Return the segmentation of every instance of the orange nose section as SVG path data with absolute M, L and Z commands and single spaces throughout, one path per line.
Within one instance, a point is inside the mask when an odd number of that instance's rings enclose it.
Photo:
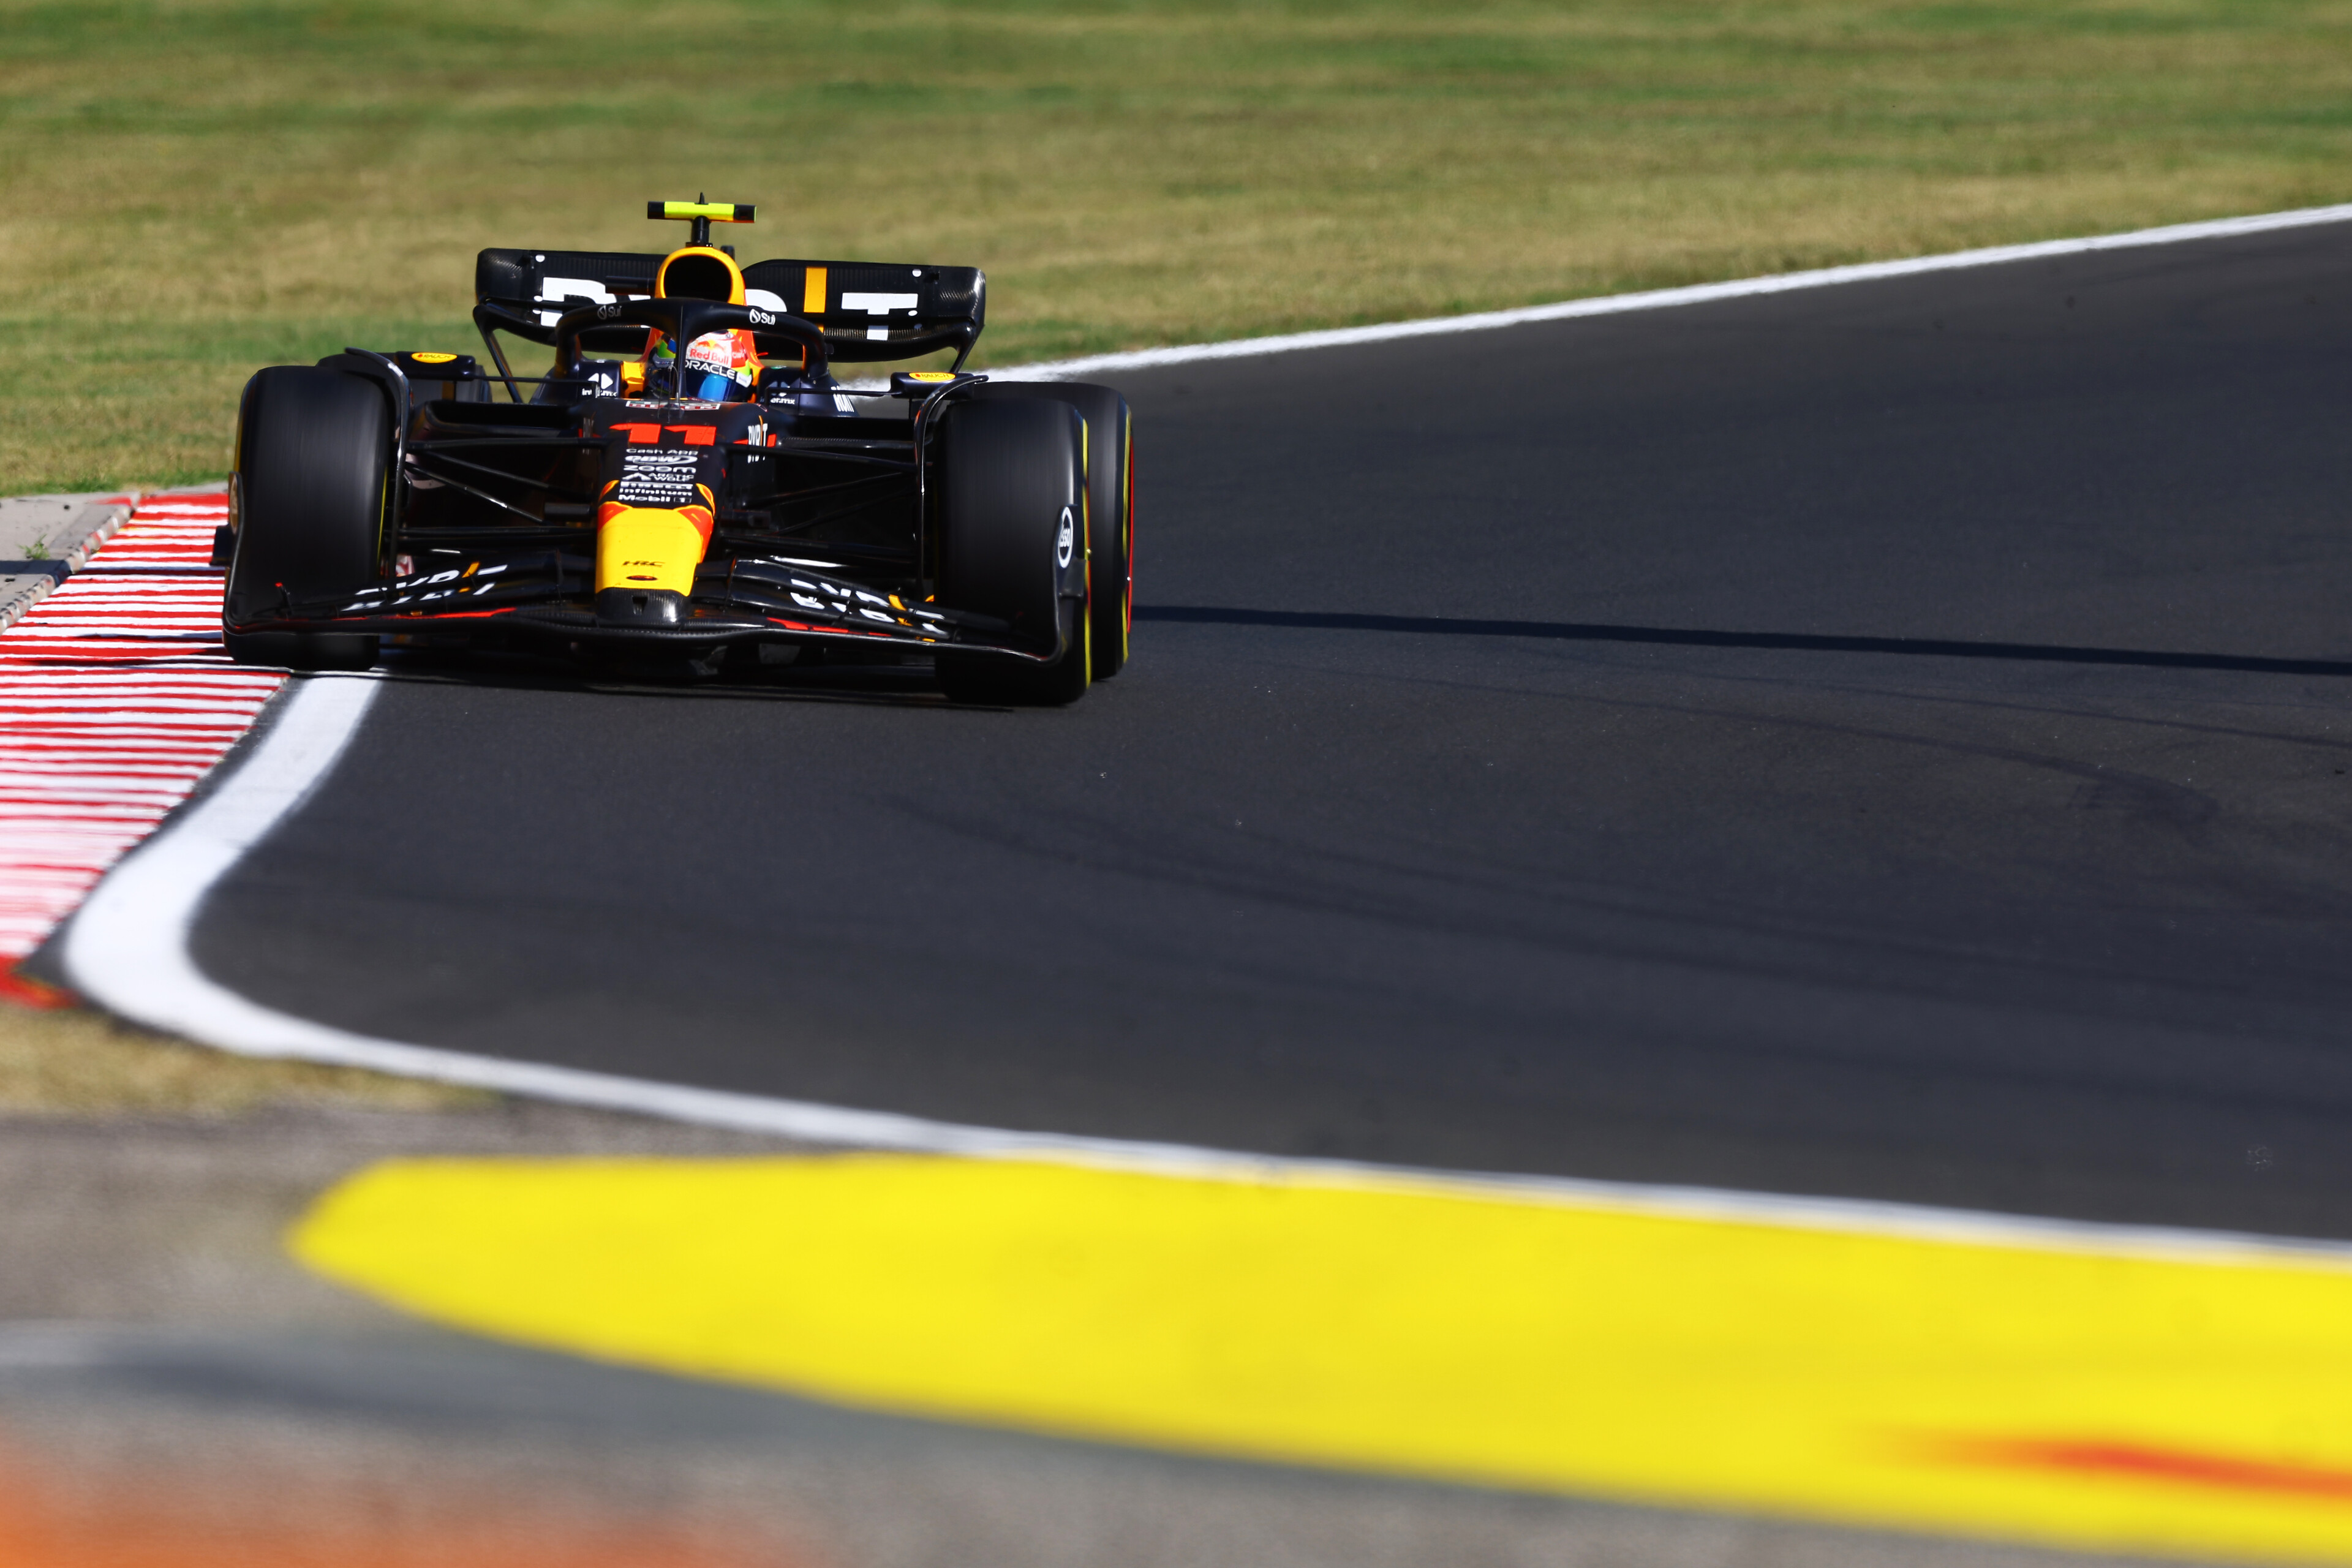
M 613 588 L 690 594 L 696 568 L 703 559 L 713 528 L 713 516 L 709 507 L 637 508 L 609 501 L 599 509 L 595 588 L 600 593 Z

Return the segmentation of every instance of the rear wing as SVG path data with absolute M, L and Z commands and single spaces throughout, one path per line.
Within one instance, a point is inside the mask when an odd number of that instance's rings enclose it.
M 906 360 L 942 350 L 955 350 L 960 368 L 984 325 L 984 275 L 976 268 L 769 259 L 744 268 L 748 305 L 807 319 L 823 329 L 831 359 L 839 363 Z M 476 320 L 487 332 L 494 327 L 535 342 L 553 342 L 553 325 L 568 309 L 651 295 L 662 254 L 485 248 L 478 255 Z M 645 328 L 591 330 L 582 337 L 583 346 L 602 352 L 633 353 L 644 346 Z M 796 354 L 799 346 L 780 338 L 778 348 Z

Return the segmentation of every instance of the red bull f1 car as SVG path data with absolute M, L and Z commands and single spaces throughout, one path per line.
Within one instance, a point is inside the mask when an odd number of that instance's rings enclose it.
M 1066 704 L 1125 664 L 1131 619 L 1132 435 L 1127 403 L 1111 388 L 1073 382 L 1003 383 L 962 369 L 984 324 L 984 278 L 973 268 L 784 260 L 740 266 L 709 225 L 752 221 L 749 205 L 650 203 L 647 216 L 692 223 L 690 244 L 666 255 L 497 248 L 478 254 L 474 315 L 491 363 L 454 353 L 346 351 L 310 366 L 272 366 L 251 378 L 240 404 L 230 521 L 218 538 L 226 647 L 236 659 L 307 668 L 365 667 L 385 644 L 493 647 L 714 670 L 734 660 L 781 662 L 761 649 L 879 650 L 929 657 L 951 700 Z M 950 353 L 951 368 L 894 374 L 887 390 L 851 395 L 832 368 Z M 517 376 L 500 334 L 552 350 L 545 375 Z

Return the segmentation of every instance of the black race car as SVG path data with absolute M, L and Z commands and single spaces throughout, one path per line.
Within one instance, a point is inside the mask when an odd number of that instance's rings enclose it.
M 711 222 L 751 222 L 750 206 L 651 203 L 648 216 L 692 222 L 691 243 L 667 255 L 495 249 L 478 255 L 474 314 L 494 369 L 464 353 L 349 350 L 309 366 L 269 367 L 253 376 L 241 399 L 230 521 L 217 541 L 226 647 L 236 659 L 307 668 L 365 667 L 388 637 L 404 645 L 501 647 L 713 671 L 730 661 L 786 662 L 769 648 L 930 655 L 946 692 L 957 700 L 1066 703 L 1125 663 L 1131 615 L 1132 445 L 1128 405 L 1109 387 L 1066 382 L 1004 383 L 961 370 L 983 325 L 984 279 L 977 268 L 790 260 L 740 266 L 709 237 Z M 832 374 L 835 364 L 911 360 L 952 350 L 953 369 L 894 374 L 886 393 L 851 395 Z M 545 376 L 515 375 L 499 333 L 553 349 Z

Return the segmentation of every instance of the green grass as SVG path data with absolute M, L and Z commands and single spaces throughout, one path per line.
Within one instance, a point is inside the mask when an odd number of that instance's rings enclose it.
M 992 362 L 1454 311 L 2352 198 L 2352 5 L 2303 0 L 1953 4 L 1793 0 L 1781 4 L 1385 4 L 919 3 L 811 0 L 480 0 L 0 1 L 0 492 L 193 479 L 223 471 L 236 388 L 252 368 L 343 345 L 467 348 L 471 252 L 488 244 L 655 248 L 675 233 L 638 218 L 645 198 L 696 194 L 761 205 L 746 252 L 980 264 L 990 271 Z

